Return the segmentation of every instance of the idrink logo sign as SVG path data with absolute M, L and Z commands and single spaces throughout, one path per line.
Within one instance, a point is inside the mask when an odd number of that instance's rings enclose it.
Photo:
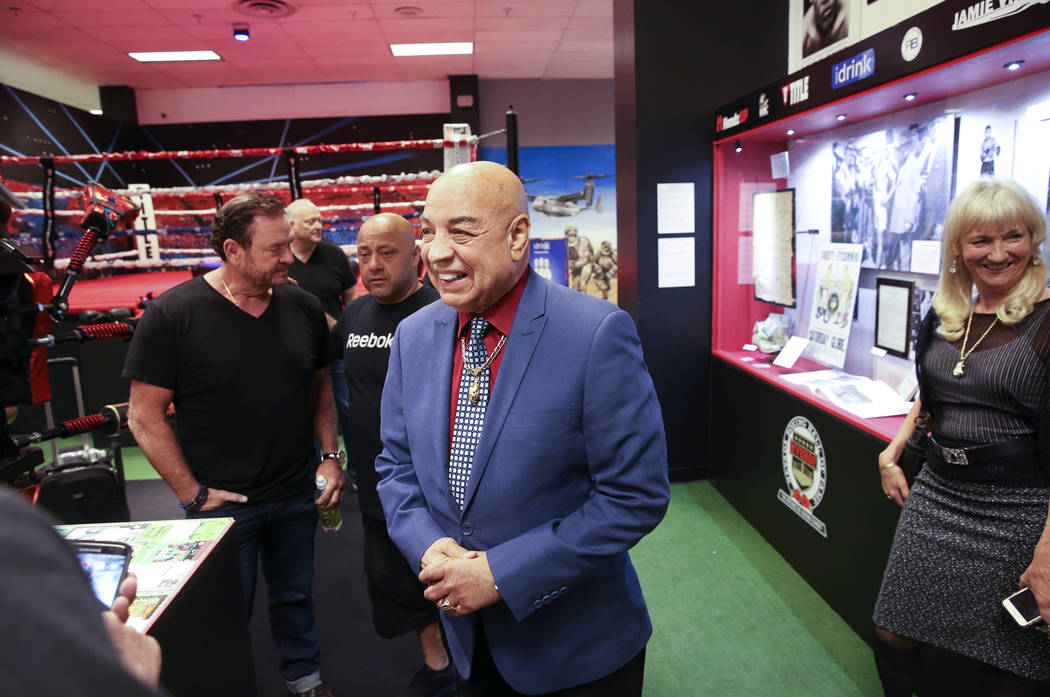
M 874 49 L 868 49 L 860 54 L 834 65 L 832 69 L 832 88 L 836 89 L 872 76 L 875 72 L 875 54 Z

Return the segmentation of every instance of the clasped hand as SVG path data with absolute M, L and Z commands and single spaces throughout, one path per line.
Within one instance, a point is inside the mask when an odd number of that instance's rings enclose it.
M 445 537 L 438 540 L 425 552 L 421 560 L 420 581 L 428 586 L 424 593 L 425 597 L 439 607 L 450 605 L 452 609 L 442 610 L 449 616 L 466 616 L 500 600 L 502 596 L 497 589 L 485 552 L 466 550 L 451 538 Z

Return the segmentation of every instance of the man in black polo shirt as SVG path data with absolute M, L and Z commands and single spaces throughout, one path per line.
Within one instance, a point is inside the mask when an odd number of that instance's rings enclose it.
M 345 305 L 353 300 L 356 280 L 346 255 L 339 246 L 322 240 L 323 220 L 320 210 L 308 199 L 299 199 L 286 206 L 285 213 L 292 227 L 292 239 L 291 248 L 294 258 L 287 272 L 302 288 L 317 297 L 321 302 L 329 329 L 334 327 Z M 348 410 L 346 384 L 343 373 L 342 361 L 337 357 L 330 366 L 333 393 L 338 414 L 339 429 L 345 440 L 347 436 L 348 420 Z
M 348 304 L 334 332 L 342 341 L 345 370 L 349 389 L 350 429 L 346 435 L 350 461 L 358 473 L 358 490 L 364 533 L 364 562 L 376 633 L 390 639 L 415 630 L 420 641 L 425 664 L 411 681 L 405 697 L 444 697 L 454 692 L 455 677 L 443 646 L 435 606 L 425 599 L 416 573 L 388 537 L 383 510 L 376 492 L 377 476 L 373 462 L 382 449 L 380 434 L 380 404 L 393 335 L 401 320 L 439 297 L 433 288 L 420 283 L 416 274 L 419 257 L 411 224 L 401 216 L 385 212 L 368 218 L 358 234 L 358 257 L 361 280 L 370 293 Z

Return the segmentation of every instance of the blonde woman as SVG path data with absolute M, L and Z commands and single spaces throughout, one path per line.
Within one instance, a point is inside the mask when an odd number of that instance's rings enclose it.
M 984 682 L 975 695 L 1025 695 L 1050 676 L 1050 642 L 1043 632 L 1020 628 L 1003 610 L 999 601 L 1025 585 L 1034 589 L 1043 618 L 1050 619 L 1050 532 L 1047 528 L 1050 473 L 1050 308 L 1045 261 L 1039 248 L 1046 238 L 1046 219 L 1029 194 L 1009 179 L 983 177 L 960 194 L 948 209 L 942 241 L 942 270 L 934 304 L 916 341 L 916 365 L 920 386 L 919 398 L 897 435 L 878 458 L 883 493 L 903 507 L 875 610 L 877 666 L 886 696 L 911 696 L 920 672 L 919 647 L 922 642 L 947 649 L 979 662 Z M 911 489 L 896 462 L 921 410 L 933 422 L 927 461 Z

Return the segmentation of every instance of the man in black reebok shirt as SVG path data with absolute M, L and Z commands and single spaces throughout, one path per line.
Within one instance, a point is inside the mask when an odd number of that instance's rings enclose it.
M 323 240 L 323 219 L 320 211 L 314 203 L 306 199 L 298 199 L 288 205 L 284 211 L 292 226 L 292 238 L 291 247 L 294 258 L 287 274 L 296 281 L 300 287 L 317 297 L 321 302 L 329 328 L 334 327 L 345 305 L 353 301 L 356 280 L 346 255 L 339 246 Z M 339 430 L 346 439 L 347 435 L 349 409 L 341 360 L 336 356 L 330 367 L 333 393 L 337 409 Z
M 269 194 L 249 193 L 235 197 L 221 207 L 212 224 L 212 244 L 223 262 L 219 268 L 167 291 L 151 304 L 137 326 L 122 375 L 131 379 L 129 426 L 152 465 L 176 493 L 189 518 L 233 516 L 238 537 L 245 616 L 251 615 L 259 557 L 268 586 L 270 623 L 281 659 L 281 674 L 293 694 L 325 697 L 331 694 L 321 683 L 319 647 L 313 612 L 312 591 L 316 505 L 331 508 L 341 499 L 342 479 L 329 374 L 329 331 L 320 302 L 306 291 L 287 284 L 291 234 L 282 202 Z M 329 485 L 315 503 L 314 475 L 325 475 Z M 165 411 L 172 402 L 178 413 L 174 430 L 166 421 Z M 325 454 L 319 464 L 314 456 L 314 429 Z
M 357 252 L 361 279 L 370 294 L 354 300 L 345 310 L 334 332 L 342 341 L 345 371 L 349 390 L 350 424 L 346 439 L 351 464 L 356 467 L 365 545 L 365 567 L 376 633 L 390 639 L 414 630 L 418 635 L 426 662 L 411 681 L 405 697 L 444 697 L 454 693 L 455 677 L 442 643 L 434 605 L 425 599 L 417 575 L 387 535 L 384 514 L 376 492 L 377 476 L 373 462 L 382 449 L 380 437 L 380 403 L 393 336 L 399 321 L 438 298 L 436 290 L 420 283 L 416 274 L 419 256 L 411 223 L 396 214 L 383 213 L 370 217 L 359 230 Z

